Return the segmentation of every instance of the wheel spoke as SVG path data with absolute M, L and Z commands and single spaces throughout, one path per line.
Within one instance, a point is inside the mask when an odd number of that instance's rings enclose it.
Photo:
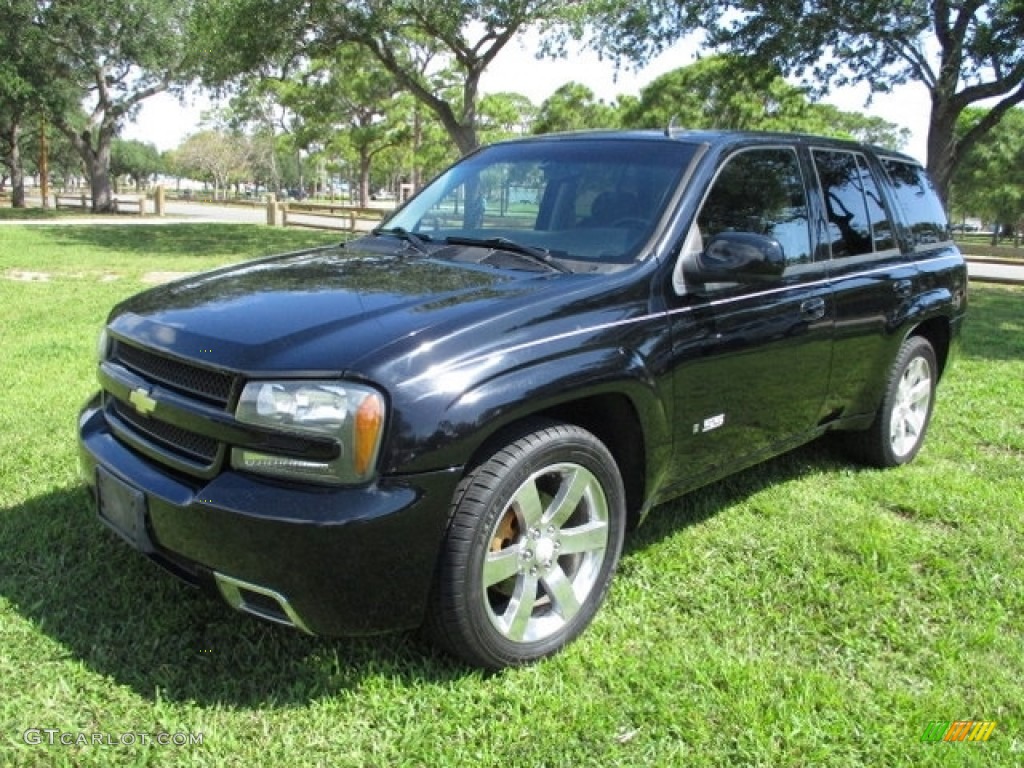
M 603 521 L 596 521 L 569 529 L 562 529 L 560 537 L 561 548 L 558 555 L 564 555 L 588 552 L 602 549 L 607 545 L 608 533 L 608 522 Z
M 557 565 L 542 578 L 542 583 L 553 603 L 555 608 L 564 621 L 569 621 L 580 609 L 580 604 L 574 592 L 572 583 L 568 578 L 562 568 Z
M 921 410 L 907 410 L 904 422 L 904 433 L 913 440 L 916 440 L 921 434 L 925 419 L 925 412 Z
M 585 491 L 593 480 L 593 476 L 581 467 L 574 467 L 568 477 L 564 476 L 557 495 L 550 505 L 544 524 L 559 527 L 570 517 L 577 507 Z
M 509 547 L 496 552 L 488 553 L 485 560 L 482 577 L 483 586 L 487 588 L 514 576 L 517 572 L 519 564 L 519 549 L 515 547 Z
M 522 520 L 523 528 L 528 528 L 538 524 L 541 520 L 544 510 L 535 479 L 531 479 L 520 487 L 513 499 L 513 504 L 517 507 Z
M 890 441 L 895 452 L 900 455 L 906 452 L 905 445 L 906 438 L 905 425 L 905 419 L 901 410 L 894 413 L 891 424 L 890 435 Z
M 516 642 L 524 640 L 536 601 L 538 580 L 535 575 L 527 574 L 517 582 L 515 592 L 501 618 L 505 634 L 510 639 Z
M 908 390 L 906 398 L 908 405 L 919 407 L 926 404 L 930 398 L 931 388 L 931 382 L 929 378 L 925 378 L 915 383 Z

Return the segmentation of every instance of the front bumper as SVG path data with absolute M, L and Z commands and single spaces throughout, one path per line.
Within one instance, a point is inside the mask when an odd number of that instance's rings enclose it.
M 131 537 L 141 551 L 182 578 L 195 583 L 215 586 L 234 607 L 317 634 L 332 635 L 363 634 L 416 627 L 422 622 L 459 472 L 452 470 L 383 478 L 371 486 L 358 488 L 329 488 L 274 482 L 227 470 L 207 481 L 174 474 L 126 447 L 111 434 L 96 396 L 83 408 L 79 420 L 80 461 L 84 478 L 96 495 L 97 475 L 100 470 L 143 495 L 139 536 Z

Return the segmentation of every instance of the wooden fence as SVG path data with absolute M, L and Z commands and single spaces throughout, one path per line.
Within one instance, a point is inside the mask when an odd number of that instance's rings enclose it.
M 90 196 L 85 194 L 69 194 L 55 193 L 54 197 L 56 210 L 73 209 L 91 213 L 92 207 L 92 200 Z M 120 196 L 113 199 L 113 211 L 117 213 L 132 213 L 140 216 L 146 214 L 146 196 L 132 196 L 128 197 Z
M 351 232 L 367 232 L 378 226 L 391 211 L 387 209 L 373 208 L 364 208 L 356 206 L 335 204 L 286 202 L 276 204 L 279 211 L 281 224 L 285 227 L 300 227 Z M 271 221 L 271 213 L 268 212 L 268 221 Z M 267 206 L 276 205 L 272 201 Z

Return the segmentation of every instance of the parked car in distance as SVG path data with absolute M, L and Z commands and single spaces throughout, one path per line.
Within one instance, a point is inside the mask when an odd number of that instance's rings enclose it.
M 967 274 L 941 205 L 922 166 L 899 153 L 821 137 L 733 132 L 598 132 L 529 138 L 482 148 L 444 172 L 370 235 L 352 242 L 253 261 L 180 280 L 128 299 L 113 309 L 99 341 L 99 392 L 84 406 L 79 423 L 82 466 L 102 521 L 143 554 L 192 583 L 207 585 L 237 609 L 312 633 L 337 635 L 417 628 L 466 663 L 490 669 L 531 662 L 560 650 L 587 627 L 609 590 L 627 530 L 672 498 L 833 431 L 869 464 L 890 468 L 910 462 L 923 446 L 939 382 L 953 358 L 966 310 Z

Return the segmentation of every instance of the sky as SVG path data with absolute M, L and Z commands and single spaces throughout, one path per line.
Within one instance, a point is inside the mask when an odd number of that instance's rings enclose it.
M 511 91 L 524 94 L 537 106 L 565 82 L 574 81 L 587 85 L 600 98 L 610 102 L 621 94 L 638 94 L 642 87 L 664 73 L 691 63 L 695 60 L 696 44 L 691 40 L 684 40 L 655 58 L 640 70 L 626 69 L 617 71 L 610 61 L 602 61 L 593 51 L 577 50 L 564 59 L 536 59 L 537 42 L 535 37 L 527 36 L 518 42 L 513 40 L 497 57 L 481 79 L 481 90 L 485 93 Z M 912 136 L 903 150 L 923 163 L 926 159 L 927 123 L 931 105 L 927 91 L 923 85 L 907 85 L 895 89 L 889 94 L 876 95 L 869 106 L 865 106 L 869 93 L 867 86 L 837 90 L 824 100 L 846 111 L 863 111 L 909 129 Z M 212 106 L 204 95 L 194 93 L 186 96 L 184 104 L 168 94 L 161 94 L 146 101 L 135 121 L 124 128 L 123 137 L 154 143 L 161 151 L 176 148 L 189 134 L 198 130 L 202 112 Z

